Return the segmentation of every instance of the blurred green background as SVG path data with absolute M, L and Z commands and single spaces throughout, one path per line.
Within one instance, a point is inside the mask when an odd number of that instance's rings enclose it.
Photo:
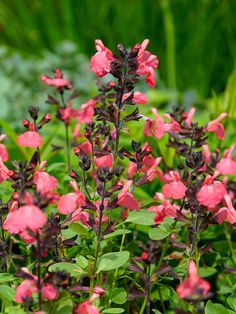
M 153 103 L 159 103 L 180 100 L 190 106 L 193 102 L 205 105 L 204 99 L 210 98 L 209 106 L 215 111 L 228 110 L 233 112 L 235 101 L 234 89 L 235 85 L 236 35 L 236 0 L 113 0 L 0 0 L 0 60 L 1 64 L 0 77 L 1 116 L 7 116 L 11 107 L 17 104 L 17 108 L 24 108 L 35 103 L 39 103 L 43 106 L 42 93 L 44 89 L 37 78 L 43 73 L 49 74 L 56 67 L 62 67 L 65 72 L 72 80 L 75 87 L 83 94 L 91 94 L 95 91 L 92 85 L 94 77 L 89 71 L 88 64 L 90 56 L 94 53 L 94 40 L 98 38 L 102 39 L 105 45 L 112 49 L 120 42 L 127 46 L 132 46 L 146 38 L 150 39 L 149 50 L 158 55 L 160 63 L 158 70 L 159 75 L 157 88 L 150 92 L 150 98 Z M 228 85 L 227 100 L 225 93 Z M 14 112 L 10 111 L 13 119 Z

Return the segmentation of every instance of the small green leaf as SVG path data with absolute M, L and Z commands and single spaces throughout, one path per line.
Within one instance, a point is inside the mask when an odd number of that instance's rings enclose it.
M 12 281 L 17 279 L 12 275 L 8 273 L 0 273 L 0 283 Z
M 25 314 L 26 312 L 21 308 L 19 307 L 21 306 L 9 306 L 11 307 L 7 307 L 5 310 L 6 313 L 9 314 L 13 314 L 11 313 L 18 314 Z
M 200 277 L 205 278 L 210 276 L 216 273 L 218 271 L 215 268 L 211 267 L 200 267 L 198 271 L 198 273 Z
M 1 285 L 0 288 L 0 297 L 3 299 L 10 300 L 8 301 L 13 301 L 15 294 L 15 289 L 14 289 L 10 287 L 5 285 Z
M 130 211 L 127 220 L 126 218 L 126 222 L 131 222 L 135 224 L 145 225 L 148 226 L 150 225 L 154 225 L 154 222 L 155 212 L 153 212 L 145 210 L 140 210 L 139 212 L 135 211 Z
M 163 314 L 161 312 L 155 309 L 152 309 L 153 313 L 158 314 Z
M 116 314 L 123 313 L 125 310 L 121 308 L 109 308 L 111 309 L 106 309 L 102 311 L 102 314 Z
M 232 295 L 227 298 L 227 302 L 230 307 L 235 311 L 236 311 L 236 295 L 234 294 Z
M 226 308 L 222 305 L 217 303 L 211 303 L 213 302 L 209 300 L 206 305 L 205 310 L 205 314 L 234 314 L 236 313 Z
M 60 167 L 63 171 L 66 165 L 64 162 L 56 162 L 51 164 L 47 167 L 47 172 L 50 172 L 55 169 Z
M 82 223 L 78 222 L 76 223 L 70 223 L 69 225 L 69 229 L 75 232 L 77 233 L 75 234 L 82 235 L 86 235 L 88 234 L 88 230 Z
M 48 268 L 50 272 L 56 271 L 59 270 L 64 270 L 68 272 L 71 276 L 78 277 L 83 273 L 83 270 L 76 264 L 71 263 L 67 262 L 59 262 L 61 263 L 56 263 L 52 265 Z
M 114 237 L 125 234 L 131 233 L 131 231 L 126 229 L 117 229 L 119 230 L 115 230 L 115 231 L 104 236 L 105 239 Z
M 129 260 L 130 254 L 128 251 L 122 251 L 120 252 L 114 252 L 105 254 L 99 258 L 98 267 L 98 272 L 101 271 L 109 271 L 118 268 L 122 266 Z
M 156 240 L 159 241 L 169 236 L 170 232 L 167 231 L 162 229 L 159 226 L 158 228 L 154 228 L 149 231 L 149 236 L 152 240 Z
M 76 260 L 76 264 L 83 269 L 86 269 L 88 265 L 88 262 L 86 258 L 82 256 L 77 256 L 75 260 Z
M 109 298 L 116 304 L 124 304 L 127 300 L 127 293 L 125 289 L 123 288 L 115 288 L 111 290 L 109 294 Z

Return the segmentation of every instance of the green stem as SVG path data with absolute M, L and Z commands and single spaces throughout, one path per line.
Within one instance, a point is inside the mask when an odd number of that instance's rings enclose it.
M 229 248 L 231 255 L 233 261 L 236 266 L 236 258 L 232 243 L 231 239 L 231 235 L 229 230 L 228 230 L 227 226 L 225 226 L 225 230 L 224 231 L 229 247 Z
M 147 299 L 146 301 L 146 297 L 144 300 L 140 311 L 139 314 L 143 314 L 146 307 Z

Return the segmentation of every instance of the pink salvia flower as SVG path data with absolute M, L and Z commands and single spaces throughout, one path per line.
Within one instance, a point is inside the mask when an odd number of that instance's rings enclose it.
M 91 227 L 88 222 L 89 222 L 89 214 L 87 212 L 83 211 L 83 210 L 81 207 L 79 208 L 73 212 L 70 220 L 71 222 L 75 222 L 79 221 L 87 227 L 89 228 Z
M 150 40 L 146 39 L 145 39 L 141 45 L 137 44 L 135 48 L 139 48 L 138 57 L 138 68 L 136 71 L 137 74 L 141 76 L 146 76 L 146 82 L 151 88 L 155 87 L 155 75 L 154 71 L 158 66 L 159 61 L 158 60 L 156 56 L 151 54 L 150 52 L 145 50 Z
M 96 167 L 100 168 L 103 167 L 112 167 L 113 164 L 111 155 L 110 154 L 103 156 L 99 157 L 95 157 L 94 160 Z
M 16 289 L 16 293 L 14 299 L 15 301 L 19 303 L 23 303 L 24 301 L 23 299 L 27 297 L 31 298 L 33 293 L 33 292 L 37 292 L 38 290 L 34 281 L 34 280 L 25 279 Z
M 222 182 L 214 180 L 217 175 L 219 175 L 219 171 L 218 173 L 217 170 L 213 176 L 207 175 L 199 192 L 198 192 L 196 197 L 199 203 L 205 206 L 210 210 L 215 208 L 215 206 L 219 204 L 222 200 L 225 194 L 228 194 L 224 185 Z
M 3 227 L 11 233 L 17 233 L 20 231 L 24 231 L 28 229 L 32 230 L 32 231 L 36 232 L 42 227 L 43 227 L 47 220 L 46 216 L 37 206 L 33 205 L 25 205 L 14 211 L 10 213 L 11 215 L 8 222 L 5 221 L 4 225 L 5 226 Z
M 187 188 L 183 183 L 180 178 L 179 173 L 175 171 L 169 171 L 167 175 L 165 175 L 165 179 L 170 183 L 167 183 L 163 186 L 162 191 L 165 197 L 167 198 L 178 199 L 182 199 L 185 195 Z
M 199 277 L 198 278 L 197 268 L 194 262 L 194 261 L 191 260 L 189 264 L 188 274 L 189 274 L 188 278 L 183 281 L 176 289 L 176 291 L 180 298 L 183 299 L 191 300 L 195 299 L 199 299 L 203 298 L 207 296 L 210 290 L 210 284 L 205 280 Z
M 205 128 L 207 132 L 214 132 L 219 139 L 222 140 L 224 139 L 224 126 L 219 122 L 227 116 L 227 113 L 221 113 L 216 119 L 211 121 L 207 124 Z
M 226 175 L 231 175 L 236 174 L 236 163 L 233 158 L 233 151 L 235 147 L 235 145 L 231 145 L 231 147 L 227 150 L 225 151 L 221 160 L 217 163 L 216 168 L 221 174 Z
M 193 117 L 196 111 L 196 109 L 194 108 L 192 108 L 188 111 L 190 112 L 185 112 L 183 115 L 183 117 L 186 119 L 184 120 L 187 127 L 190 127 L 192 123 Z
M 162 159 L 163 158 L 159 157 L 155 159 L 151 167 L 147 170 L 146 175 L 146 179 L 151 182 L 151 180 L 152 182 L 157 172 L 156 169 L 159 163 L 160 163 Z M 145 156 L 148 157 L 150 156 Z
M 88 123 L 92 122 L 92 120 L 94 113 L 94 108 L 98 101 L 95 99 L 91 99 L 86 103 L 82 104 L 79 110 L 78 111 L 77 118 L 79 123 Z
M 100 314 L 100 313 L 97 307 L 93 306 L 90 301 L 86 301 L 77 306 L 75 310 L 75 314 Z
M 78 115 L 78 110 L 75 109 L 69 106 L 70 107 L 64 108 L 60 108 L 59 111 L 61 118 L 65 123 L 67 126 L 72 118 L 76 118 Z
M 12 176 L 14 172 L 10 170 L 5 166 L 1 157 L 0 158 L 0 182 L 1 182 L 8 179 Z
M 58 204 L 57 209 L 60 213 L 65 215 L 71 213 L 76 209 L 81 206 L 85 205 L 85 200 L 86 200 L 85 196 L 78 188 L 76 182 L 72 181 L 70 181 L 70 185 L 74 188 L 75 192 L 72 192 L 64 195 L 60 197 Z
M 46 299 L 52 301 L 50 300 L 54 300 L 58 298 L 58 291 L 55 287 L 54 285 L 50 284 L 44 284 L 42 287 L 42 297 Z
M 35 148 L 39 147 L 42 143 L 42 139 L 39 134 L 35 131 L 35 127 L 34 127 L 33 123 L 29 123 L 29 131 L 27 131 L 17 137 L 17 141 L 20 146 L 25 147 Z
M 4 144 L 0 144 L 0 157 L 1 157 L 3 162 L 6 162 L 8 160 L 9 156 L 6 148 Z M 1 134 L 0 137 L 0 142 L 1 142 L 6 139 L 6 135 L 5 134 Z
M 135 92 L 134 92 L 132 100 L 137 104 L 146 104 L 148 101 L 148 97 L 144 94 L 138 91 L 137 91 Z M 124 94 L 122 100 L 123 102 L 132 94 L 130 93 L 126 93 L 128 94 Z
M 162 193 L 156 193 L 154 199 L 155 200 L 159 200 L 163 203 L 162 204 L 157 206 L 155 205 L 148 208 L 148 211 L 154 211 L 156 214 L 154 218 L 155 225 L 156 224 L 158 224 L 162 222 L 165 218 L 165 217 L 169 217 L 173 218 L 177 217 L 177 209 L 180 208 L 176 205 L 169 202 Z
M 129 189 L 133 183 L 132 180 L 128 180 L 121 191 L 118 196 L 118 203 L 119 205 L 132 210 L 132 209 L 139 210 L 139 206 L 138 202 L 130 192 L 129 191 L 128 193 Z
M 158 139 L 162 138 L 165 132 L 165 128 L 163 119 L 160 117 L 156 108 L 152 108 L 152 111 L 155 116 L 155 119 L 153 120 L 148 119 L 144 127 L 144 135 L 149 137 L 152 136 L 156 137 Z
M 47 195 L 50 191 L 51 192 L 57 188 L 58 183 L 55 177 L 50 175 L 46 172 L 42 171 L 42 170 L 46 163 L 46 161 L 42 161 L 40 164 L 39 169 L 35 172 L 33 177 L 33 181 L 36 186 L 36 191 L 43 195 Z
M 56 69 L 55 73 L 54 78 L 51 78 L 45 75 L 41 76 L 40 79 L 41 81 L 49 86 L 53 86 L 55 87 L 59 90 L 63 88 L 68 89 L 72 89 L 72 86 L 68 80 L 63 79 L 62 73 L 60 69 Z
M 169 131 L 177 133 L 181 131 L 181 127 L 179 123 L 172 118 L 170 114 L 166 113 L 165 115 L 164 113 L 164 117 L 168 119 L 169 121 L 169 123 L 165 123 L 164 125 L 165 131 L 169 132 Z
M 97 52 L 94 56 L 92 56 L 90 63 L 90 70 L 96 74 L 97 76 L 101 77 L 105 75 L 110 72 L 110 63 L 113 59 L 113 55 L 111 51 L 107 48 L 106 48 L 102 42 L 102 41 L 97 39 L 96 41 L 95 39 L 95 45 Z
M 223 221 L 227 221 L 232 224 L 236 224 L 236 212 L 232 204 L 232 201 L 230 195 L 226 194 L 225 196 L 224 194 L 224 199 L 227 207 L 220 208 L 215 216 L 216 216 L 217 222 L 221 224 Z

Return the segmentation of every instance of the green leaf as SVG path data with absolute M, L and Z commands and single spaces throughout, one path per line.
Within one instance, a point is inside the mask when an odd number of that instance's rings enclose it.
M 83 235 L 87 235 L 89 231 L 82 223 L 78 222 L 74 223 L 70 223 L 69 225 L 69 229 L 75 232 L 77 233 L 75 234 Z
M 8 301 L 13 301 L 15 294 L 15 289 L 14 289 L 10 287 L 5 285 L 1 285 L 0 288 L 0 297 L 3 299 L 10 300 Z
M 75 260 L 76 260 L 76 264 L 83 269 L 86 269 L 88 265 L 88 262 L 86 258 L 82 256 L 77 256 Z
M 227 298 L 227 302 L 230 307 L 235 311 L 236 311 L 236 295 L 234 294 L 232 295 Z
M 80 276 L 83 272 L 83 270 L 76 264 L 71 263 L 67 262 L 59 262 L 61 263 L 56 263 L 52 265 L 49 266 L 49 271 L 51 272 L 59 270 L 63 270 L 67 271 L 70 275 L 76 277 Z
M 155 309 L 152 309 L 153 313 L 158 314 L 163 314 L 161 312 Z
M 127 293 L 125 289 L 123 288 L 115 288 L 111 290 L 109 294 L 109 298 L 116 304 L 124 304 L 127 300 Z
M 21 306 L 9 306 L 11 307 L 7 307 L 5 310 L 6 313 L 9 314 L 13 314 L 11 313 L 18 314 L 25 314 L 26 312 L 21 308 L 19 307 Z
M 123 313 L 125 310 L 121 308 L 109 308 L 111 309 L 106 309 L 102 311 L 102 314 L 114 314 L 117 313 L 115 314 Z
M 122 266 L 129 260 L 130 254 L 128 251 L 123 251 L 119 252 L 114 252 L 105 254 L 99 258 L 98 265 L 98 272 L 101 271 L 109 271 L 115 269 L 116 269 Z
M 205 314 L 234 314 L 236 313 L 226 308 L 222 305 L 217 303 L 211 303 L 213 302 L 209 300 L 206 305 L 205 310 Z
M 119 230 L 115 230 L 115 231 L 104 236 L 105 239 L 114 237 L 125 234 L 131 233 L 131 231 L 126 229 L 117 229 Z
M 158 228 L 154 228 L 149 231 L 149 236 L 152 240 L 156 240 L 159 241 L 169 236 L 170 232 L 167 231 L 162 229 L 159 226 Z
M 217 270 L 215 268 L 211 267 L 200 267 L 198 271 L 198 273 L 200 277 L 205 278 L 211 276 L 217 272 Z
M 17 279 L 12 275 L 8 273 L 0 273 L 0 283 L 12 281 Z
M 150 225 L 154 225 L 154 222 L 155 212 L 153 212 L 145 210 L 140 210 L 139 212 L 135 211 L 130 211 L 127 220 L 126 218 L 126 222 L 131 222 L 135 224 L 145 225 L 148 226 Z
M 73 304 L 72 300 L 68 297 L 64 297 L 59 300 L 57 305 L 54 311 L 50 312 L 52 314 L 66 314 L 64 313 L 72 314 L 73 310 Z
M 62 162 L 56 162 L 54 163 L 53 163 L 47 167 L 47 172 L 50 172 L 55 169 L 59 167 L 61 167 L 63 171 L 66 165 L 66 163 Z

